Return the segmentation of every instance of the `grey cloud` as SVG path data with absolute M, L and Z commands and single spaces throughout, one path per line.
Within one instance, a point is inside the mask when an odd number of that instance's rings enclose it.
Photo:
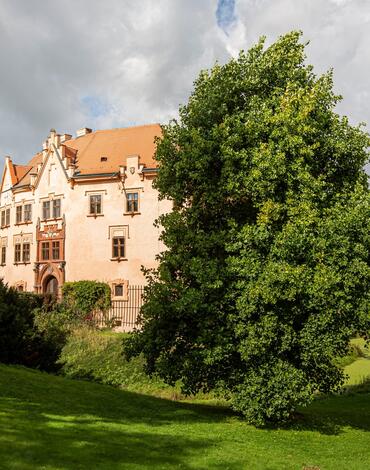
M 234 28 L 227 37 L 217 25 L 215 14 L 217 6 L 216 0 L 107 0 L 69 0 L 57 1 L 31 0 L 1 0 L 0 5 L 0 155 L 11 154 L 15 161 L 26 161 L 39 148 L 50 127 L 72 133 L 79 127 L 107 128 L 158 121 L 165 122 L 176 115 L 179 104 L 185 102 L 192 88 L 192 83 L 201 68 L 211 67 L 216 60 L 224 62 L 240 48 L 248 48 L 264 33 L 271 43 L 280 34 L 293 29 L 302 29 L 311 43 L 308 52 L 308 61 L 316 65 L 319 73 L 334 65 L 336 88 L 346 97 L 339 110 L 351 116 L 353 121 L 370 120 L 368 74 L 370 66 L 367 48 L 370 37 L 369 26 L 370 2 L 363 0 L 236 0 L 236 20 Z M 108 112 L 96 117 L 86 105 L 86 97 L 105 104 Z

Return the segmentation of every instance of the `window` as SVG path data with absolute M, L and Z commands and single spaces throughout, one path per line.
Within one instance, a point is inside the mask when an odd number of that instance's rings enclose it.
M 102 197 L 99 193 L 99 195 L 90 195 L 89 198 L 89 211 L 91 215 L 97 215 L 102 214 Z
M 1 225 L 2 229 L 4 227 L 10 226 L 10 209 L 5 209 L 1 211 Z
M 128 300 L 128 281 L 124 279 L 116 279 L 111 281 L 110 280 L 109 284 L 111 291 L 111 299 L 114 300 Z
M 118 284 L 114 285 L 114 296 L 117 297 L 123 297 L 124 293 L 124 289 L 122 284 Z
M 14 261 L 16 263 L 20 263 L 21 261 L 21 245 L 22 244 L 19 243 L 15 244 Z
M 127 193 L 126 196 L 127 206 L 126 208 L 127 212 L 138 212 L 138 193 L 136 192 L 132 192 L 134 193 Z
M 23 243 L 22 250 L 22 259 L 24 263 L 26 263 L 30 261 L 30 244 L 28 243 Z
M 25 263 L 29 263 L 30 261 L 30 243 L 26 242 L 27 243 L 16 243 L 15 245 L 14 260 L 15 263 L 21 263 L 21 262 Z
M 41 247 L 41 256 L 42 260 L 49 260 L 49 242 L 42 242 Z
M 50 201 L 43 201 L 42 208 L 42 219 L 45 220 L 50 218 Z
M 22 208 L 22 206 L 17 206 L 16 209 L 16 224 L 18 224 L 22 223 L 23 206 Z
M 52 218 L 60 218 L 61 216 L 61 200 L 59 197 L 58 199 L 54 199 L 51 201 L 43 201 L 42 208 L 42 219 L 45 220 Z
M 53 202 L 53 218 L 60 218 L 61 216 L 61 199 L 55 199 L 51 202 Z
M 24 222 L 31 222 L 32 218 L 32 205 L 30 204 L 26 204 L 25 206 L 24 204 L 24 209 L 23 213 L 24 217 Z
M 60 256 L 60 242 L 58 241 L 53 241 L 52 244 L 52 259 L 55 260 L 59 260 Z
M 112 238 L 113 250 L 113 256 L 112 257 L 117 259 L 124 258 L 125 256 L 125 238 L 123 237 L 114 237 Z
M 18 224 L 27 223 L 32 221 L 32 205 L 30 204 L 26 204 L 24 205 L 20 205 L 16 206 L 16 219 L 15 223 Z M 9 215 L 9 220 L 10 218 L 10 213 Z
M 1 249 L 1 265 L 5 265 L 6 263 L 6 248 L 4 245 Z

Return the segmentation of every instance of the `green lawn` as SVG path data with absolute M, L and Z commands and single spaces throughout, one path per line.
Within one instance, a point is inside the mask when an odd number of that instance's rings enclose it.
M 363 357 L 359 358 L 344 368 L 346 374 L 348 374 L 348 377 L 346 381 L 346 385 L 352 386 L 356 386 L 360 384 L 365 380 L 370 378 L 370 354 L 369 347 L 366 345 L 364 340 L 360 338 L 356 338 L 350 342 L 355 345 L 361 349 Z
M 247 425 L 229 411 L 219 407 L 170 401 L 132 393 L 93 383 L 65 379 L 26 369 L 0 365 L 0 469 L 139 469 L 148 468 L 171 469 L 301 469 L 307 466 L 317 466 L 321 469 L 370 469 L 370 394 L 348 395 L 315 401 L 294 426 L 284 429 L 258 429 Z

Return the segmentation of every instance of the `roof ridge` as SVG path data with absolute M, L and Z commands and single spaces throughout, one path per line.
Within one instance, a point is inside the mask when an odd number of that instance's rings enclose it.
M 105 129 L 98 129 L 92 132 L 90 135 L 102 132 L 115 131 L 120 131 L 128 129 L 141 128 L 146 127 L 161 126 L 161 124 L 157 122 L 154 122 L 156 123 L 137 125 L 134 125 L 130 126 L 120 127 Z

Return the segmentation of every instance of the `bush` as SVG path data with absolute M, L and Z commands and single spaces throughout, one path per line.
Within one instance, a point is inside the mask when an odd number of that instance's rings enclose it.
M 122 354 L 122 344 L 128 335 L 98 331 L 88 326 L 82 326 L 72 331 L 62 351 L 58 362 L 62 366 L 61 371 L 66 377 L 90 380 L 105 384 L 122 387 L 130 391 L 149 393 L 162 396 L 173 397 L 178 395 L 178 390 L 166 385 L 156 377 L 149 378 L 143 371 L 143 357 L 138 357 L 130 361 L 125 360 Z
M 16 291 L 14 288 L 10 288 L 0 280 L 0 362 L 14 364 L 19 364 L 51 371 L 55 369 L 55 363 L 59 351 L 55 348 L 54 343 L 47 338 L 44 334 L 35 327 L 34 316 L 34 309 L 41 308 L 44 300 L 42 296 L 30 293 Z
M 56 348 L 60 353 L 66 342 L 67 338 L 75 328 L 79 327 L 84 322 L 75 311 L 71 309 L 63 302 L 59 303 L 54 303 L 43 306 L 34 310 L 34 320 L 35 328 L 47 338 L 47 340 L 54 344 Z
M 75 310 L 76 315 L 78 312 L 83 318 L 88 317 L 96 311 L 100 311 L 104 312 L 109 309 L 111 302 L 111 292 L 109 287 L 106 283 L 94 281 L 78 281 L 76 282 L 67 282 L 62 286 L 63 301 L 69 308 Z
M 110 289 L 108 285 L 104 283 L 93 281 L 80 281 L 76 282 L 68 282 L 63 285 L 62 290 L 63 296 L 62 301 L 58 303 L 54 300 L 44 303 L 43 307 L 35 310 L 35 322 L 37 329 L 41 332 L 52 342 L 56 345 L 60 352 L 66 343 L 68 337 L 74 329 L 88 325 L 92 327 L 95 325 L 94 312 L 99 311 L 104 313 L 110 307 Z

